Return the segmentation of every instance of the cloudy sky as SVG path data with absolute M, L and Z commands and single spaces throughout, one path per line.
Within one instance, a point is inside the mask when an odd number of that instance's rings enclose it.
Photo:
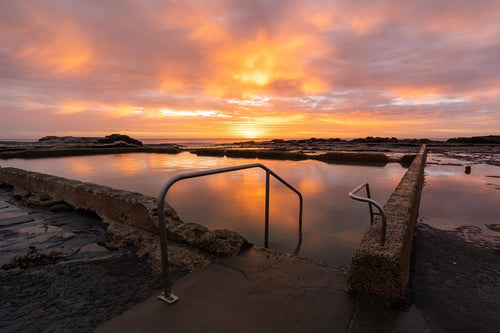
M 96 0 L 6 0 L 0 2 L 0 138 L 37 138 L 47 135 L 102 135 L 118 132 L 140 138 L 224 137 L 245 138 L 363 137 L 368 136 L 425 137 L 429 138 L 500 134 L 500 2 L 496 0 L 393 0 L 385 1 L 257 0 L 168 1 Z

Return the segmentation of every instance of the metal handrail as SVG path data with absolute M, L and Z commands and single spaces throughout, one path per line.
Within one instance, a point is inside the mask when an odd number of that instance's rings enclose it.
M 268 245 L 269 221 L 269 203 L 270 181 L 270 175 L 271 175 L 298 195 L 300 200 L 299 219 L 299 241 L 295 253 L 299 251 L 302 240 L 302 222 L 303 200 L 302 196 L 299 191 L 289 184 L 270 169 L 260 163 L 254 163 L 245 165 L 214 169 L 188 173 L 180 174 L 173 177 L 163 186 L 158 199 L 158 208 L 159 228 L 161 251 L 164 290 L 162 295 L 157 297 L 169 303 L 173 303 L 179 298 L 171 293 L 171 289 L 172 283 L 169 271 L 168 257 L 167 238 L 165 223 L 165 217 L 164 204 L 167 193 L 171 186 L 180 180 L 235 171 L 258 167 L 266 171 L 266 188 L 265 211 L 265 240 L 264 244 L 267 249 Z
M 380 244 L 382 246 L 384 246 L 385 242 L 386 230 L 387 218 L 385 213 L 383 209 L 380 204 L 373 200 L 372 201 L 368 182 L 364 183 L 349 192 L 349 198 L 359 201 L 367 202 L 369 206 L 370 215 L 371 219 L 371 226 L 374 222 L 374 215 L 381 215 L 382 219 L 382 226 Z M 354 195 L 364 187 L 366 188 L 367 197 L 362 197 Z M 372 204 L 378 209 L 379 213 L 374 213 L 372 209 Z

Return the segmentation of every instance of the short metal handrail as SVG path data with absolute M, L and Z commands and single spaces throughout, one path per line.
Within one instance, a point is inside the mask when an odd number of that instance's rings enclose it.
M 371 226 L 374 222 L 374 215 L 381 215 L 382 221 L 382 226 L 380 244 L 382 246 L 384 246 L 385 242 L 386 228 L 387 218 L 385 213 L 383 209 L 380 204 L 373 200 L 372 201 L 368 182 L 364 183 L 349 192 L 349 197 L 355 200 L 360 201 L 367 202 L 369 206 L 370 215 L 371 219 Z M 361 197 L 354 194 L 359 192 L 364 186 L 366 189 L 367 197 Z M 372 205 L 373 205 L 378 209 L 378 213 L 373 212 Z
M 295 253 L 299 251 L 302 240 L 302 222 L 303 200 L 302 196 L 299 191 L 289 184 L 270 169 L 260 163 L 254 163 L 245 165 L 214 169 L 188 173 L 180 174 L 173 177 L 163 186 L 158 199 L 158 208 L 159 228 L 162 264 L 164 292 L 159 298 L 169 303 L 173 303 L 179 298 L 171 293 L 171 289 L 172 283 L 169 271 L 167 240 L 167 236 L 165 222 L 165 217 L 164 204 L 167 193 L 171 186 L 180 180 L 217 174 L 253 168 L 260 168 L 266 170 L 266 188 L 265 211 L 265 240 L 264 244 L 267 249 L 268 245 L 269 221 L 269 203 L 270 181 L 270 175 L 271 175 L 298 195 L 300 200 L 299 219 L 299 241 Z

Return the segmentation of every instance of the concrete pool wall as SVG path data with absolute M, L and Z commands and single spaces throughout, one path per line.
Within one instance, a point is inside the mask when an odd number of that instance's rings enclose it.
M 426 146 L 423 145 L 399 184 L 385 205 L 384 210 L 387 216 L 387 225 L 385 242 L 384 246 L 380 245 L 380 238 L 382 221 L 379 215 L 363 237 L 360 246 L 353 255 L 351 265 L 349 290 L 356 296 L 389 305 L 394 305 L 402 302 L 406 299 L 414 232 L 417 218 L 420 200 L 424 179 L 424 171 L 427 152 Z

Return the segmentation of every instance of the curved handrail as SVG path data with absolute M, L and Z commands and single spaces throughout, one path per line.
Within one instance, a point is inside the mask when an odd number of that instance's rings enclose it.
M 385 242 L 386 229 L 387 219 L 386 215 L 383 209 L 380 204 L 373 200 L 371 198 L 369 187 L 369 183 L 363 183 L 348 193 L 350 198 L 358 201 L 367 202 L 369 206 L 371 221 L 371 226 L 374 223 L 373 216 L 379 214 L 382 218 L 382 226 L 380 244 L 382 246 L 384 246 Z M 366 187 L 367 197 L 356 196 L 355 193 L 359 192 L 363 187 Z M 372 204 L 378 209 L 379 213 L 373 213 L 372 208 Z
M 294 252 L 294 254 L 298 252 L 300 248 L 302 240 L 302 224 L 303 198 L 299 191 L 289 184 L 270 169 L 261 163 L 250 164 L 223 168 L 180 174 L 173 177 L 164 185 L 160 192 L 158 200 L 158 210 L 160 242 L 162 263 L 164 289 L 163 293 L 159 298 L 169 303 L 174 302 L 179 298 L 171 293 L 171 289 L 172 283 L 169 271 L 168 257 L 167 238 L 165 223 L 165 215 L 164 204 L 167 192 L 175 183 L 181 180 L 210 175 L 241 170 L 257 167 L 266 170 L 266 195 L 265 218 L 265 247 L 268 248 L 269 218 L 269 198 L 270 176 L 271 175 L 298 195 L 300 201 L 299 218 L 299 241 L 297 247 Z

